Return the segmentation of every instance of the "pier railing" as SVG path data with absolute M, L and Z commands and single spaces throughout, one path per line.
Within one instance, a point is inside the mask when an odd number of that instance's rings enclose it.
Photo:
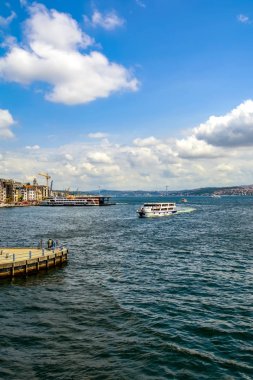
M 43 257 L 50 254 L 51 255 L 62 250 L 62 247 L 57 247 L 53 249 L 47 249 L 43 248 L 41 249 L 37 249 L 34 247 L 28 247 L 30 248 L 24 247 L 21 253 L 13 253 L 13 251 L 18 250 L 22 247 L 5 247 L 0 249 L 0 261 L 6 259 L 14 261 L 22 259 L 22 260 L 27 259 L 37 258 L 38 256 Z
M 9 240 L 4 240 L 0 239 L 0 249 L 1 251 L 1 247 L 17 249 L 20 248 L 25 248 L 30 247 L 33 249 L 48 249 L 48 241 L 41 240 L 36 242 L 23 241 L 18 243 L 7 241 Z M 52 248 L 56 249 L 57 248 L 61 248 L 64 246 L 58 240 L 54 240 L 52 245 L 50 249 Z

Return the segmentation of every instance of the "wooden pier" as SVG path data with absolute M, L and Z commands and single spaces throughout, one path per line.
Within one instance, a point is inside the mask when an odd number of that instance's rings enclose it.
M 66 248 L 58 247 L 53 250 L 45 249 L 40 249 L 25 247 L 27 248 L 15 248 L 7 247 L 1 248 L 0 246 L 0 278 L 13 277 L 32 274 L 52 267 L 59 266 L 66 262 L 68 258 L 68 249 Z

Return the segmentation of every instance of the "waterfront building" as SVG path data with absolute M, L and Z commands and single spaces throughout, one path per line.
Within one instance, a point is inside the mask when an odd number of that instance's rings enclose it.
M 0 184 L 1 189 L 0 192 L 1 193 L 0 198 L 1 199 L 3 203 L 10 203 L 14 201 L 15 190 L 18 185 L 23 185 L 20 183 L 18 183 L 11 179 L 0 179 Z
M 40 202 L 45 199 L 49 196 L 49 191 L 48 186 L 38 185 L 37 181 L 33 181 L 33 185 L 28 184 L 24 184 L 20 182 L 15 181 L 11 179 L 0 179 L 0 203 L 8 203 L 29 202 L 33 203 Z
M 23 186 L 21 192 L 23 201 L 32 202 L 37 202 L 42 201 L 47 193 L 46 189 L 44 188 L 47 186 L 32 185 L 28 184 Z
M 6 203 L 6 186 L 5 188 L 4 184 L 2 180 L 0 180 L 0 203 Z

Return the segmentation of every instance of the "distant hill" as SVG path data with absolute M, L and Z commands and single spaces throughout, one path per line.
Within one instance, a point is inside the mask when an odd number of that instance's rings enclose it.
M 85 191 L 79 191 L 78 193 L 79 195 L 86 194 L 95 194 L 106 195 L 114 197 L 124 197 L 128 196 L 139 197 L 148 196 L 146 197 L 167 196 L 209 196 L 213 194 L 222 195 L 253 195 L 253 185 L 241 185 L 243 186 L 219 187 L 207 187 L 203 188 L 179 190 L 171 191 L 156 191 L 134 190 L 114 190 L 102 189 L 98 192 L 97 190 Z M 75 191 L 71 194 L 78 194 Z

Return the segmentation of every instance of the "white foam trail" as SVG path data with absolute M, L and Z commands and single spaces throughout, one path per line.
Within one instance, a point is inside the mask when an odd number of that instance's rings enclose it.
M 186 208 L 179 209 L 178 208 L 177 213 L 189 213 L 195 211 L 196 211 L 196 209 L 192 207 L 184 207 Z

